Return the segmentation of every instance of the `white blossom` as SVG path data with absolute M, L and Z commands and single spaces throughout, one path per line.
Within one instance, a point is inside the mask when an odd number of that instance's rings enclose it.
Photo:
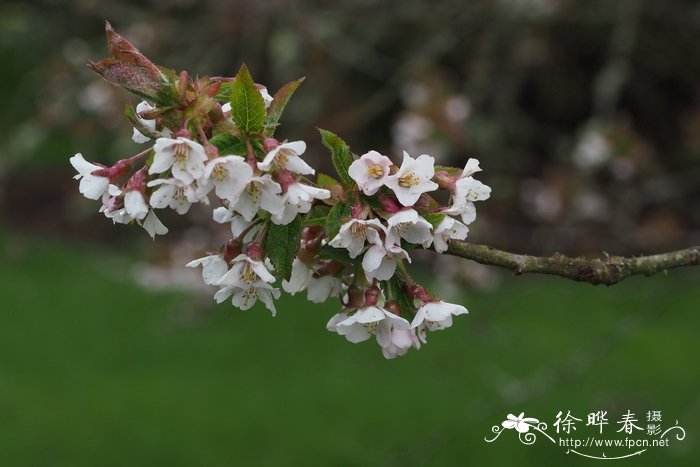
M 193 203 L 203 202 L 208 205 L 208 199 L 199 193 L 194 185 L 186 184 L 177 179 L 158 179 L 148 182 L 147 186 L 151 187 L 158 186 L 151 195 L 150 200 L 151 207 L 161 209 L 169 207 L 181 215 L 187 213 Z
M 424 154 L 415 159 L 410 156 L 405 150 L 402 164 L 397 173 L 388 177 L 385 184 L 392 189 L 397 197 L 400 203 L 405 206 L 412 206 L 423 193 L 436 190 L 438 186 L 435 182 L 431 181 L 434 175 L 434 157 Z
M 431 236 L 432 225 L 418 214 L 413 208 L 399 211 L 387 219 L 388 229 L 387 242 L 392 243 L 400 243 L 400 238 L 408 242 L 414 244 L 423 244 L 427 247 L 432 242 L 432 234 Z
M 159 219 L 156 215 L 153 209 L 151 209 L 141 225 L 147 231 L 150 236 L 154 239 L 156 235 L 164 235 L 168 233 L 168 229 Z
M 315 170 L 304 161 L 300 156 L 306 149 L 306 143 L 303 141 L 296 141 L 281 144 L 268 152 L 263 161 L 258 163 L 258 169 L 265 171 L 270 171 L 275 166 L 283 168 L 292 172 L 304 175 L 314 174 Z
M 392 164 L 391 160 L 387 157 L 377 152 L 372 150 L 363 155 L 349 166 L 348 172 L 350 176 L 358 185 L 365 195 L 371 196 L 375 194 L 385 183 L 389 175 Z
M 455 316 L 468 313 L 467 309 L 463 306 L 446 302 L 439 300 L 440 301 L 428 302 L 419 308 L 411 324 L 411 329 L 414 329 L 423 342 L 426 342 L 425 337 L 425 329 L 432 331 L 441 330 L 452 326 L 452 316 Z
M 283 206 L 282 196 L 279 196 L 282 190 L 280 185 L 272 179 L 268 173 L 262 176 L 254 176 L 240 194 L 238 201 L 230 206 L 234 210 L 240 213 L 247 221 L 251 221 L 261 208 L 266 211 L 272 214 L 277 214 L 282 210 Z
M 490 198 L 491 188 L 471 176 L 475 173 L 481 171 L 478 159 L 469 158 L 461 175 L 455 182 L 454 192 L 452 196 L 452 205 L 443 212 L 452 215 L 460 215 L 464 224 L 471 224 L 476 218 L 476 210 L 473 203 L 476 201 L 482 201 Z
M 147 215 L 149 211 L 149 207 L 142 192 L 138 190 L 129 190 L 124 196 L 124 207 L 126 211 L 133 219 L 140 220 L 144 219 Z
M 360 219 L 351 219 L 340 227 L 339 233 L 329 242 L 329 245 L 335 248 L 347 248 L 350 258 L 356 258 L 362 251 L 365 246 L 366 240 L 373 244 L 381 243 L 380 231 L 386 234 L 386 227 L 377 219 L 364 220 Z
M 448 216 L 445 216 L 433 233 L 433 243 L 435 251 L 441 253 L 447 250 L 448 246 L 448 240 L 453 239 L 462 240 L 466 239 L 469 231 L 468 227 L 464 224 Z
M 73 178 L 80 181 L 79 190 L 86 198 L 96 200 L 103 196 L 109 186 L 110 182 L 108 177 L 93 175 L 91 174 L 95 171 L 104 169 L 104 167 L 91 163 L 85 160 L 81 153 L 77 153 L 76 155 L 70 158 L 71 165 L 77 170 L 78 174 Z
M 381 242 L 373 244 L 366 252 L 363 258 L 362 265 L 368 279 L 389 280 L 394 275 L 397 265 L 397 260 L 405 259 L 410 263 L 411 259 L 407 252 L 398 245 L 391 242 L 387 236 L 387 243 Z
M 220 198 L 227 200 L 232 203 L 236 203 L 241 193 L 246 187 L 253 177 L 253 170 L 243 157 L 239 156 L 231 155 L 217 158 L 212 160 L 207 163 L 204 171 L 204 176 L 206 187 L 202 190 L 207 192 L 213 183 L 216 195 Z
M 275 224 L 282 225 L 286 225 L 293 221 L 298 213 L 305 213 L 309 212 L 315 199 L 326 199 L 330 198 L 331 194 L 328 190 L 314 187 L 297 182 L 288 185 L 286 192 L 282 196 L 282 201 L 283 205 L 282 210 L 277 213 L 273 213 L 272 220 Z
M 196 259 L 188 263 L 185 267 L 194 268 L 202 265 L 202 278 L 206 285 L 214 285 L 230 270 L 226 262 L 220 255 L 216 254 L 217 255 L 210 255 Z
M 146 119 L 141 117 L 139 113 L 152 110 L 156 108 L 146 101 L 141 101 L 136 107 L 136 117 L 142 125 L 155 133 L 159 133 L 162 137 L 170 137 L 172 133 L 167 128 L 159 132 L 156 131 L 156 120 L 152 119 Z M 139 144 L 148 142 L 151 138 L 141 133 L 138 129 L 134 127 L 133 130 L 132 140 Z
M 190 184 L 201 177 L 204 173 L 205 164 L 207 157 L 203 146 L 196 142 L 183 137 L 177 137 L 176 139 L 166 138 L 158 138 L 153 148 L 155 154 L 152 164 L 149 169 L 149 174 L 156 174 L 165 172 L 172 168 L 172 176 L 186 184 Z
M 290 279 L 282 281 L 282 286 L 285 291 L 293 295 L 307 289 L 307 297 L 311 302 L 318 303 L 324 303 L 330 296 L 338 297 L 342 289 L 342 282 L 336 277 L 328 275 L 323 275 L 316 278 L 314 269 L 305 264 L 301 259 L 295 257 L 292 268 Z
M 387 333 L 381 338 L 383 345 L 380 343 L 384 357 L 388 359 L 392 359 L 396 357 L 405 355 L 411 347 L 420 348 L 420 341 L 413 330 L 410 328 L 410 324 L 404 319 L 400 317 L 401 321 L 395 320 L 391 329 L 383 330 L 381 334 Z M 379 331 L 377 335 L 378 343 L 380 339 Z
M 246 229 L 252 224 L 252 221 L 246 221 L 243 216 L 230 210 L 225 207 L 219 207 L 213 210 L 213 220 L 219 224 L 230 223 L 231 231 L 234 238 L 237 238 Z M 257 230 L 258 226 L 251 228 L 243 240 L 245 241 L 249 241 Z
M 262 262 L 251 258 L 243 253 L 234 258 L 232 267 L 214 284 L 224 286 L 215 294 L 215 299 L 220 303 L 232 296 L 233 305 L 243 310 L 250 309 L 259 298 L 274 315 L 276 311 L 273 300 L 279 298 L 280 294 L 279 289 L 274 288 L 269 284 L 274 283 L 275 279 Z

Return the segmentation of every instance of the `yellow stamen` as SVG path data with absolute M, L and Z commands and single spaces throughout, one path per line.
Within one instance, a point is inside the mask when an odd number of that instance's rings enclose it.
M 367 169 L 369 174 L 371 178 L 377 179 L 381 178 L 384 174 L 384 169 L 382 166 L 376 165 L 369 165 Z
M 399 185 L 405 188 L 409 188 L 416 185 L 420 184 L 420 179 L 413 172 L 409 172 L 399 178 Z

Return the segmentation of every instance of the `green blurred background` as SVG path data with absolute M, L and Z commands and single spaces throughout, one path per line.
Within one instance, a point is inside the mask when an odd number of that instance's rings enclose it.
M 84 66 L 86 60 L 104 58 L 103 20 L 107 19 L 156 63 L 195 74 L 231 75 L 245 61 L 258 81 L 274 90 L 291 78 L 308 77 L 287 111 L 279 136 L 307 140 L 312 166 L 329 167 L 313 126 L 325 127 L 346 137 L 357 153 L 376 148 L 397 160 L 401 149 L 432 154 L 443 164 L 462 165 L 466 156 L 479 157 L 495 196 L 480 205 L 471 240 L 528 253 L 613 254 L 651 253 L 700 244 L 700 5 L 692 1 L 578 0 L 271 2 L 167 0 L 144 2 L 74 0 L 0 3 L 0 242 L 0 464 L 9 466 L 310 465 L 366 466 L 595 464 L 541 440 L 526 447 L 509 431 L 491 445 L 483 440 L 510 413 L 524 413 L 552 424 L 559 409 L 585 419 L 586 413 L 608 409 L 611 426 L 629 409 L 642 419 L 648 410 L 663 410 L 663 427 L 678 423 L 686 428 L 687 439 L 618 463 L 629 465 L 695 465 L 700 453 L 699 270 L 676 270 L 649 278 L 633 278 L 607 289 L 552 277 L 519 277 L 456 259 L 420 255 L 413 270 L 447 299 L 464 304 L 472 312 L 448 330 L 433 334 L 424 349 L 387 362 L 373 343 L 353 345 L 324 329 L 337 304 L 313 305 L 300 296 L 282 298 L 276 319 L 259 306 L 246 313 L 212 303 L 211 294 L 183 264 L 218 244 L 225 232 L 208 224 L 206 212 L 193 211 L 188 219 L 164 218 L 172 233 L 154 244 L 137 228 L 112 225 L 96 213 L 97 205 L 79 196 L 67 158 L 80 151 L 89 159 L 107 163 L 140 150 L 122 113 L 129 97 L 101 81 Z

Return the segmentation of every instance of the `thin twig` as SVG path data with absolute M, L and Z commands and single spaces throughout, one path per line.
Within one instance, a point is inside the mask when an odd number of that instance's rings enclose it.
M 539 257 L 512 253 L 496 249 L 488 246 L 452 240 L 446 253 L 469 259 L 485 265 L 492 265 L 510 269 L 516 274 L 535 273 L 555 275 L 576 281 L 598 284 L 612 285 L 632 275 L 651 275 L 668 269 L 686 266 L 700 265 L 700 246 L 691 247 L 681 250 L 648 256 L 632 257 L 608 256 L 601 258 L 566 257 L 557 253 L 549 257 Z

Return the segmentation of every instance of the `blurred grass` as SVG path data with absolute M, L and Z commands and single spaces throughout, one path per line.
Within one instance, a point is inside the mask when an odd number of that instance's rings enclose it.
M 350 466 L 385 465 L 540 465 L 546 463 L 588 466 L 592 461 L 570 455 L 542 439 L 532 446 L 522 446 L 510 432 L 491 445 L 482 440 L 509 413 L 525 412 L 551 424 L 559 410 L 569 410 L 583 420 L 589 411 L 608 410 L 612 431 L 620 414 L 630 409 L 641 419 L 648 410 L 664 410 L 664 426 L 678 422 L 687 429 L 687 439 L 619 463 L 627 465 L 693 465 L 699 454 L 697 434 L 700 427 L 700 378 L 697 369 L 700 288 L 698 271 L 678 271 L 650 278 L 634 278 L 610 289 L 539 277 L 508 278 L 497 291 L 468 291 L 456 299 L 467 305 L 472 314 L 457 319 L 454 328 L 430 335 L 428 346 L 399 360 L 385 361 L 375 343 L 353 345 L 324 329 L 337 304 L 313 305 L 298 296 L 281 299 L 277 319 L 259 307 L 244 313 L 185 293 L 155 293 L 138 288 L 128 281 L 129 262 L 82 245 L 4 234 L 0 262 L 0 455 L 7 466 L 122 466 L 327 465 Z

